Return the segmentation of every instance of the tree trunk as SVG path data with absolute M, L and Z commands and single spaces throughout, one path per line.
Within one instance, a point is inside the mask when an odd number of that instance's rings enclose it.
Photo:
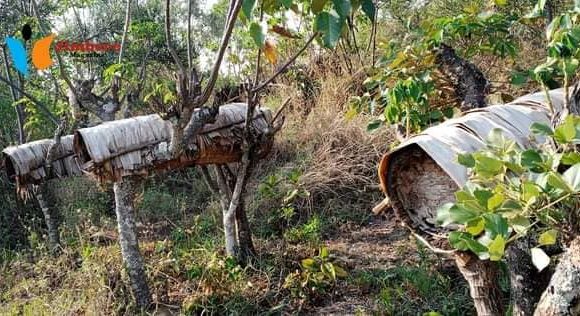
M 236 210 L 236 223 L 238 239 L 238 243 L 240 251 L 241 258 L 243 262 L 247 261 L 247 258 L 256 254 L 251 235 L 251 231 L 247 217 L 245 209 L 245 203 L 242 198 Z
M 478 316 L 494 316 L 503 315 L 502 295 L 499 287 L 498 274 L 498 267 L 496 263 L 486 260 L 480 260 L 473 254 L 465 252 L 460 252 L 455 255 L 456 263 L 460 271 L 469 284 L 471 296 L 474 302 Z
M 536 316 L 574 315 L 580 315 L 580 237 L 576 237 L 572 242 L 567 250 L 561 257 L 560 261 L 557 265 L 548 287 L 541 297 L 534 314 Z
M 436 61 L 442 73 L 446 75 L 452 82 L 456 96 L 461 102 L 460 109 L 464 111 L 469 109 L 485 107 L 486 105 L 485 97 L 489 91 L 489 84 L 483 73 L 473 64 L 463 59 L 457 55 L 453 48 L 442 43 L 437 49 L 436 54 Z
M 145 271 L 143 259 L 140 253 L 134 216 L 134 203 L 135 187 L 139 182 L 139 178 L 125 178 L 120 181 L 115 183 L 114 187 L 119 236 L 123 261 L 126 267 L 130 280 L 134 296 L 138 306 L 144 309 L 150 305 L 151 301 L 151 297 L 148 286 Z
M 509 268 L 510 283 L 512 314 L 514 316 L 526 316 L 533 315 L 535 308 L 537 302 L 550 281 L 551 272 L 548 268 L 539 273 L 532 262 L 530 250 L 530 236 L 517 239 L 507 248 L 506 255 L 508 270 Z
M 33 188 L 33 192 L 34 192 L 40 208 L 41 208 L 47 227 L 49 246 L 50 244 L 50 250 L 55 254 L 59 249 L 60 245 L 60 241 L 58 227 L 58 222 L 52 211 L 51 207 L 50 207 L 46 197 L 46 187 L 44 183 L 40 185 L 35 185 Z

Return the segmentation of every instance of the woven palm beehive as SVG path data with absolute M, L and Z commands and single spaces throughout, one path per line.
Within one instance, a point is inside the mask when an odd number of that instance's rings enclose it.
M 437 225 L 436 220 L 437 209 L 444 204 L 455 200 L 454 193 L 465 185 L 469 177 L 467 169 L 458 163 L 457 156 L 461 153 L 471 153 L 485 146 L 484 141 L 493 129 L 500 129 L 506 138 L 513 140 L 522 148 L 528 148 L 544 141 L 542 137 L 535 136 L 535 143 L 529 129 L 534 122 L 550 124 L 550 113 L 545 93 L 534 93 L 517 99 L 510 103 L 502 105 L 494 105 L 466 112 L 460 117 L 448 120 L 408 139 L 383 157 L 379 165 L 379 176 L 382 189 L 389 199 L 398 219 L 420 235 L 434 241 L 443 238 L 452 226 L 444 228 Z M 562 109 L 564 101 L 564 89 L 549 91 L 554 108 Z
M 11 181 L 16 183 L 19 191 L 26 190 L 27 185 L 32 184 L 38 184 L 54 178 L 63 178 L 72 176 L 81 175 L 82 173 L 75 159 L 73 149 L 73 135 L 61 137 L 60 147 L 50 166 L 46 165 L 46 160 L 49 149 L 54 142 L 52 139 L 46 139 L 35 141 L 17 146 L 6 147 L 2 152 L 3 164 L 8 177 Z
M 74 150 L 77 155 L 82 169 L 101 181 L 116 181 L 125 176 L 132 175 L 145 175 L 152 171 L 160 171 L 186 167 L 194 165 L 225 164 L 239 161 L 242 155 L 242 141 L 239 131 L 244 125 L 247 108 L 246 103 L 233 103 L 220 106 L 218 114 L 214 123 L 206 124 L 198 135 L 188 143 L 186 152 L 178 158 L 171 157 L 169 150 L 169 144 L 172 133 L 172 124 L 157 115 L 140 116 L 122 120 L 107 122 L 95 127 L 80 129 L 74 133 Z M 256 135 L 261 135 L 269 131 L 272 118 L 271 110 L 264 108 L 260 108 L 255 111 L 251 124 L 252 132 Z M 271 140 L 259 144 L 258 156 L 263 157 L 268 153 L 272 145 Z

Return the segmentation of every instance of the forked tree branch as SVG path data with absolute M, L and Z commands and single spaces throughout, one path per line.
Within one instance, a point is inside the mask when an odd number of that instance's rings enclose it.
M 231 12 L 229 12 L 228 17 L 225 28 L 221 43 L 216 60 L 213 67 L 208 83 L 204 89 L 202 94 L 196 102 L 197 105 L 200 106 L 206 103 L 210 96 L 217 80 L 219 72 L 220 67 L 227 48 L 229 44 L 232 33 L 243 2 L 243 0 L 231 0 L 230 5 Z
M 306 49 L 313 41 L 319 34 L 318 32 L 314 32 L 310 37 L 303 47 L 295 54 L 283 65 L 270 77 L 252 89 L 252 93 L 257 93 L 263 89 L 274 80 L 288 68 Z

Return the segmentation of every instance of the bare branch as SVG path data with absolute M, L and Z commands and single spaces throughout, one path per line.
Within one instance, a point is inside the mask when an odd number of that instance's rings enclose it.
M 178 67 L 180 72 L 182 76 L 185 76 L 186 72 L 184 66 L 181 62 L 176 52 L 172 46 L 171 42 L 170 17 L 170 0 L 166 0 L 165 17 L 165 23 L 166 43 L 167 47 L 175 62 Z
M 130 23 L 131 17 L 131 0 L 127 0 L 126 8 L 126 12 L 123 32 L 121 44 L 118 57 L 118 63 L 122 63 L 123 54 L 125 49 L 127 38 L 128 31 Z
M 208 82 L 202 94 L 196 102 L 197 105 L 202 105 L 206 103 L 210 96 L 217 80 L 218 75 L 221 64 L 227 48 L 240 10 L 242 5 L 243 0 L 231 0 L 232 2 L 235 1 L 235 5 L 230 4 L 231 11 L 229 15 L 228 21 L 226 23 L 224 34 L 222 38 L 221 45 L 218 51 L 217 58 L 215 62 Z
M 191 72 L 192 66 L 192 53 L 191 32 L 191 26 L 192 6 L 192 0 L 188 0 L 188 4 L 187 27 L 187 48 L 188 66 Z
M 306 49 L 320 33 L 316 32 L 311 35 L 311 36 L 302 48 L 294 55 L 283 65 L 269 78 L 260 84 L 256 87 L 253 88 L 252 92 L 256 93 L 263 89 L 269 84 L 278 76 L 286 70 Z

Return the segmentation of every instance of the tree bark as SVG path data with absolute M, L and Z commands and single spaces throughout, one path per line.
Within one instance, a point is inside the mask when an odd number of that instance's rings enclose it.
M 512 314 L 514 316 L 526 316 L 533 315 L 536 305 L 546 287 L 550 281 L 551 272 L 548 268 L 539 273 L 532 262 L 530 250 L 530 236 L 515 240 L 507 249 L 506 255 L 508 270 L 509 268 L 510 283 Z
M 580 315 L 580 237 L 576 237 L 571 243 L 568 249 L 562 256 L 550 281 L 548 287 L 541 297 L 534 314 L 535 316 L 576 315 Z
M 134 296 L 138 306 L 145 309 L 151 304 L 151 297 L 146 277 L 143 259 L 140 253 L 134 216 L 134 202 L 135 188 L 138 183 L 139 179 L 135 178 L 126 178 L 114 184 L 117 220 L 118 224 L 119 238 L 123 260 L 129 276 Z
M 492 316 L 503 315 L 504 311 L 501 292 L 499 287 L 498 276 L 498 267 L 496 263 L 486 260 L 480 260 L 473 254 L 465 252 L 460 252 L 455 255 L 456 263 L 460 271 L 469 284 L 470 290 L 470 294 L 474 302 L 478 316 Z
M 33 189 L 40 208 L 41 208 L 47 227 L 48 238 L 50 249 L 54 254 L 59 250 L 60 246 L 60 241 L 58 227 L 58 222 L 56 216 L 54 216 L 53 211 L 50 206 L 46 198 L 46 187 L 45 184 L 35 185 Z
M 461 103 L 460 109 L 464 111 L 469 109 L 485 107 L 486 105 L 485 97 L 489 91 L 489 84 L 483 73 L 473 64 L 468 61 L 463 59 L 457 55 L 453 48 L 442 43 L 436 50 L 436 61 L 440 69 L 451 81 L 454 87 L 455 92 Z

